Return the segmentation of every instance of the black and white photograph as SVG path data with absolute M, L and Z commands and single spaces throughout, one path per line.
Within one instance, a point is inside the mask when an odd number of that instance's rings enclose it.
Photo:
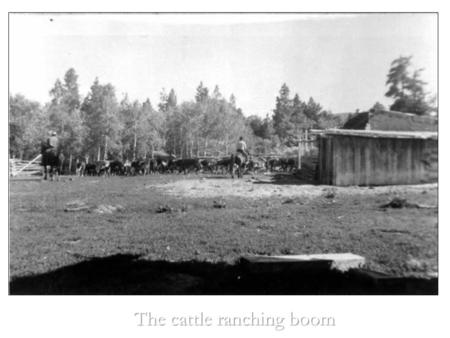
M 366 13 L 362 12 L 284 13 L 90 13 L 10 12 L 9 17 L 8 121 L 9 245 L 9 295 L 242 295 L 438 295 L 438 122 L 438 12 Z

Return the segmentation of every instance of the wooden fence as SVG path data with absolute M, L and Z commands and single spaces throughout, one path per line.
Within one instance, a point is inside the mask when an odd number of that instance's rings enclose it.
M 10 176 L 15 176 L 20 175 L 24 176 L 39 175 L 43 172 L 39 162 L 41 155 L 37 155 L 33 160 L 29 161 L 17 159 L 9 159 L 9 168 Z

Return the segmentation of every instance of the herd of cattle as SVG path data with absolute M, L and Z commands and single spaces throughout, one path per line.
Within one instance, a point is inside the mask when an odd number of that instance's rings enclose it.
M 230 157 L 218 158 L 220 159 L 204 158 L 166 159 L 159 158 L 155 159 L 129 161 L 107 160 L 88 163 L 82 160 L 77 160 L 76 167 L 77 175 L 82 176 L 115 176 L 121 175 L 125 176 L 144 175 L 160 173 L 188 173 L 192 172 L 199 173 L 224 174 L 230 171 Z M 278 171 L 289 172 L 293 171 L 297 166 L 297 158 L 275 158 L 251 157 L 244 168 L 246 172 Z

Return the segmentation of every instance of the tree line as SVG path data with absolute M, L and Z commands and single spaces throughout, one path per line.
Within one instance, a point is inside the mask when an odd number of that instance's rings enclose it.
M 232 152 L 239 136 L 244 136 L 252 152 L 256 154 L 266 154 L 279 151 L 286 147 L 295 146 L 302 132 L 312 128 L 321 129 L 339 127 L 346 123 L 342 116 L 327 111 L 311 97 L 303 101 L 297 93 L 292 96 L 286 83 L 282 85 L 276 97 L 273 114 L 262 118 L 255 115 L 245 117 L 243 111 L 236 104 L 236 98 L 233 94 L 228 98 L 224 98 L 217 84 L 212 91 L 201 82 L 198 86 L 192 100 L 179 103 L 174 89 L 162 90 L 156 107 L 147 99 L 142 102 L 131 100 L 126 94 L 118 101 L 114 86 L 110 83 L 102 84 L 97 77 L 84 98 L 79 94 L 78 75 L 71 67 L 61 79 L 57 79 L 50 91 L 50 101 L 42 105 L 19 94 L 10 95 L 9 106 L 9 149 L 11 157 L 30 159 L 39 154 L 41 142 L 45 140 L 49 130 L 56 131 L 59 137 L 61 150 L 69 161 L 82 156 L 91 161 L 116 158 L 123 160 L 151 157 L 156 151 L 164 151 L 179 157 L 224 156 Z M 420 69 L 409 76 L 410 57 L 393 60 L 386 84 L 390 87 L 385 96 L 395 99 L 391 110 L 410 112 L 421 115 L 436 110 L 424 90 L 425 83 L 420 79 Z M 380 104 L 376 103 L 373 109 L 385 109 Z
M 66 158 L 85 156 L 91 161 L 115 158 L 131 160 L 150 157 L 155 151 L 164 151 L 179 157 L 222 156 L 232 152 L 239 136 L 243 136 L 254 153 L 264 154 L 278 148 L 289 145 L 302 129 L 321 126 L 333 117 L 332 113 L 323 111 L 322 107 L 311 98 L 306 102 L 302 102 L 297 94 L 291 100 L 288 86 L 284 83 L 277 98 L 273 116 L 263 118 L 253 115 L 246 118 L 241 108 L 237 107 L 234 94 L 227 99 L 221 93 L 217 84 L 212 91 L 201 82 L 196 89 L 193 100 L 179 103 L 174 89 L 161 91 L 157 107 L 153 106 L 149 99 L 142 102 L 132 100 L 125 94 L 121 100 L 117 99 L 113 85 L 100 83 L 99 79 L 95 79 L 86 97 L 82 98 L 79 92 L 78 75 L 72 67 L 65 74 L 62 80 L 57 79 L 50 92 L 50 101 L 43 106 L 19 94 L 10 97 L 10 157 L 29 159 L 39 154 L 41 142 L 45 140 L 49 130 L 56 131 L 59 137 L 61 149 Z

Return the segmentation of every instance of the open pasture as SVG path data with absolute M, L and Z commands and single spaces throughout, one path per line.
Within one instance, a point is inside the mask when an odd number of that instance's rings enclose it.
M 26 181 L 10 181 L 10 227 L 9 250 L 11 286 L 18 281 L 41 277 L 77 264 L 115 257 L 133 257 L 134 262 L 163 262 L 177 264 L 233 264 L 242 256 L 260 254 L 268 255 L 349 252 L 365 257 L 369 269 L 397 276 L 437 276 L 437 184 L 408 186 L 364 187 L 335 187 L 304 184 L 291 176 L 278 174 L 251 176 L 232 180 L 229 176 L 187 175 L 157 175 L 126 177 L 61 177 L 60 182 Z M 395 197 L 406 198 L 408 203 L 426 207 L 380 208 Z M 108 293 L 108 286 L 103 285 L 99 292 Z M 182 285 L 191 285 L 185 279 Z

